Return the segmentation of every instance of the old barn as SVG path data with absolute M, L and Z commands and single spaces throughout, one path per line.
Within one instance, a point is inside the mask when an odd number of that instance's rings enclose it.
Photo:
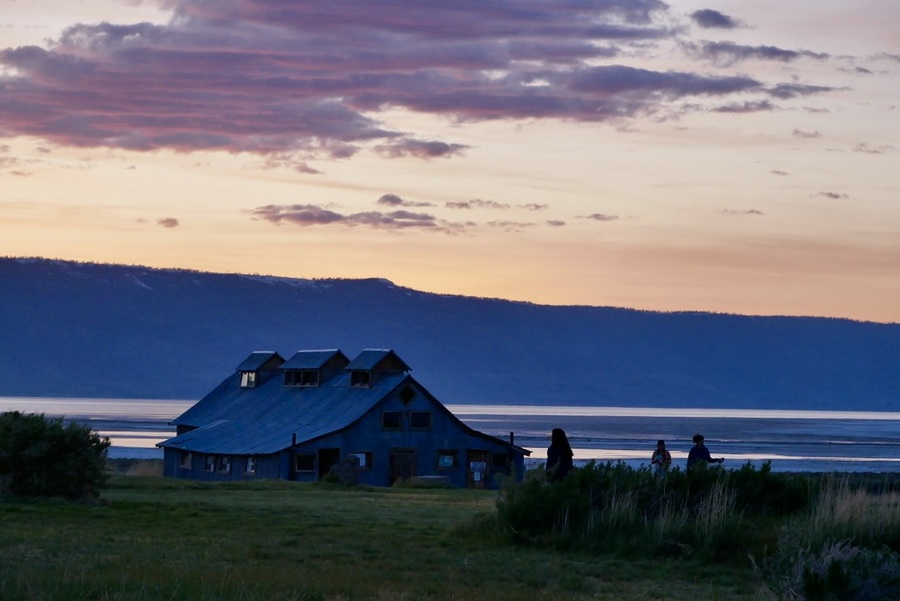
M 171 423 L 176 426 L 176 436 L 157 444 L 164 449 L 164 474 L 169 477 L 202 480 L 242 480 L 258 478 L 316 481 L 335 471 L 350 469 L 361 484 L 388 486 L 401 478 L 439 481 L 460 487 L 495 487 L 498 474 L 522 475 L 527 451 L 504 439 L 481 433 L 465 425 L 410 375 L 410 367 L 390 349 L 365 349 L 352 361 L 338 349 L 300 351 L 286 360 L 275 351 L 253 352 L 218 386 Z

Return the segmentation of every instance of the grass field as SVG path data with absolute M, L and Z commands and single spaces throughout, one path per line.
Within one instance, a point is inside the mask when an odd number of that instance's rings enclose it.
M 382 601 L 583 599 L 604 600 L 765 600 L 772 599 L 745 557 L 713 566 L 660 558 L 629 560 L 504 543 L 472 531 L 478 515 L 494 511 L 496 491 L 403 488 L 369 489 L 272 481 L 242 484 L 205 484 L 146 476 L 114 475 L 97 503 L 0 500 L 0 600 L 334 600 L 378 600 Z

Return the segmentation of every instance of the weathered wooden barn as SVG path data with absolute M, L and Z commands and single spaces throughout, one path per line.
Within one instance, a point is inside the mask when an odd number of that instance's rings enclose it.
M 328 475 L 336 465 L 349 460 L 359 483 L 384 487 L 400 479 L 432 479 L 460 487 L 493 488 L 500 473 L 521 477 L 529 451 L 503 439 L 484 434 L 466 426 L 409 374 L 411 368 L 391 349 L 365 349 L 352 361 L 338 349 L 299 351 L 287 360 L 276 352 L 253 352 L 218 386 L 171 423 L 176 426 L 176 436 L 157 444 L 164 449 L 164 476 L 213 481 L 259 478 L 316 481 Z

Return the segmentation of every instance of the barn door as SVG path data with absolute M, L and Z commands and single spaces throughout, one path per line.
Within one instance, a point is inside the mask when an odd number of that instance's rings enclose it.
M 491 455 L 489 451 L 473 450 L 469 449 L 467 453 L 467 465 L 468 469 L 467 488 L 486 488 L 486 482 L 488 478 Z
M 328 474 L 329 474 L 332 467 L 340 463 L 341 457 L 341 453 L 339 448 L 324 448 L 318 450 L 318 479 L 321 480 Z
M 389 478 L 388 484 L 391 485 L 400 478 L 409 479 L 416 475 L 416 453 L 415 449 L 392 449 L 390 455 Z

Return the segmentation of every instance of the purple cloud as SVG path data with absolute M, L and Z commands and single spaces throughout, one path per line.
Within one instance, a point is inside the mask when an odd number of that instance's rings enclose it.
M 604 222 L 613 221 L 620 219 L 617 215 L 612 215 L 600 213 L 594 213 L 592 214 L 586 215 L 580 218 L 586 219 Z
M 429 207 L 434 205 L 428 202 L 417 202 L 404 200 L 400 196 L 393 194 L 384 194 L 376 202 L 381 205 L 411 207 Z
M 703 28 L 733 29 L 741 26 L 740 22 L 725 14 L 715 10 L 709 9 L 696 10 L 688 16 L 699 26 Z
M 893 151 L 895 147 L 888 145 L 874 147 L 870 146 L 866 143 L 859 143 L 854 146 L 852 150 L 855 152 L 870 154 L 881 154 Z
M 682 45 L 688 55 L 709 60 L 720 66 L 728 66 L 746 60 L 755 60 L 789 62 L 804 58 L 808 58 L 816 60 L 826 60 L 830 56 L 825 53 L 818 53 L 806 50 L 789 50 L 767 45 L 755 46 L 742 45 L 731 42 L 721 42 L 703 41 L 695 43 L 686 42 Z
M 764 214 L 762 211 L 754 209 L 735 210 L 731 209 L 724 209 L 720 212 L 723 214 L 730 215 L 742 215 L 763 216 Z
M 503 210 L 511 208 L 509 204 L 501 203 L 489 200 L 474 199 L 466 201 L 453 201 L 444 203 L 446 208 L 457 209 L 467 209 L 482 208 Z
M 370 211 L 345 215 L 314 205 L 275 205 L 271 204 L 258 207 L 248 212 L 255 217 L 276 224 L 287 223 L 303 227 L 337 225 L 349 227 L 364 226 L 375 229 L 396 230 L 415 229 L 437 231 L 448 233 L 460 233 L 470 224 L 450 222 L 438 219 L 433 215 L 400 210 L 386 212 Z
M 467 149 L 464 145 L 426 139 L 387 127 L 378 119 L 385 110 L 400 109 L 465 121 L 552 119 L 588 122 L 614 122 L 651 116 L 663 118 L 688 110 L 710 110 L 699 103 L 673 107 L 672 102 L 688 97 L 713 99 L 726 106 L 747 102 L 748 92 L 783 99 L 832 90 L 828 87 L 761 81 L 736 73 L 717 77 L 690 72 L 658 71 L 614 64 L 614 60 L 677 38 L 684 32 L 663 0 L 535 0 L 525 3 L 514 0 L 423 3 L 419 0 L 394 0 L 365 11 L 349 0 L 298 2 L 294 0 L 244 0 L 235 3 L 175 0 L 173 18 L 166 24 L 75 24 L 50 45 L 0 49 L 0 136 L 33 136 L 65 146 L 152 150 L 249 152 L 274 157 L 268 168 L 286 168 L 308 174 L 319 173 L 306 162 L 315 158 L 345 159 L 368 147 L 387 158 L 410 157 L 426 159 L 457 156 Z M 790 60 L 813 52 L 703 44 L 696 47 L 700 56 Z M 721 13 L 699 11 L 692 18 L 699 23 L 729 22 Z
M 798 129 L 795 128 L 792 132 L 792 136 L 797 138 L 806 139 L 813 139 L 822 137 L 821 133 L 817 131 L 813 131 L 809 132 Z
M 178 227 L 180 224 L 178 219 L 170 217 L 165 218 L 157 219 L 157 224 L 162 227 L 170 229 Z
M 424 141 L 408 139 L 404 139 L 388 144 L 375 146 L 375 151 L 381 155 L 390 158 L 395 158 L 409 156 L 422 159 L 445 158 L 461 154 L 469 146 L 458 144 L 452 144 L 436 141 Z
M 828 191 L 821 191 L 813 196 L 837 200 L 840 199 L 848 199 L 849 197 L 847 194 Z

